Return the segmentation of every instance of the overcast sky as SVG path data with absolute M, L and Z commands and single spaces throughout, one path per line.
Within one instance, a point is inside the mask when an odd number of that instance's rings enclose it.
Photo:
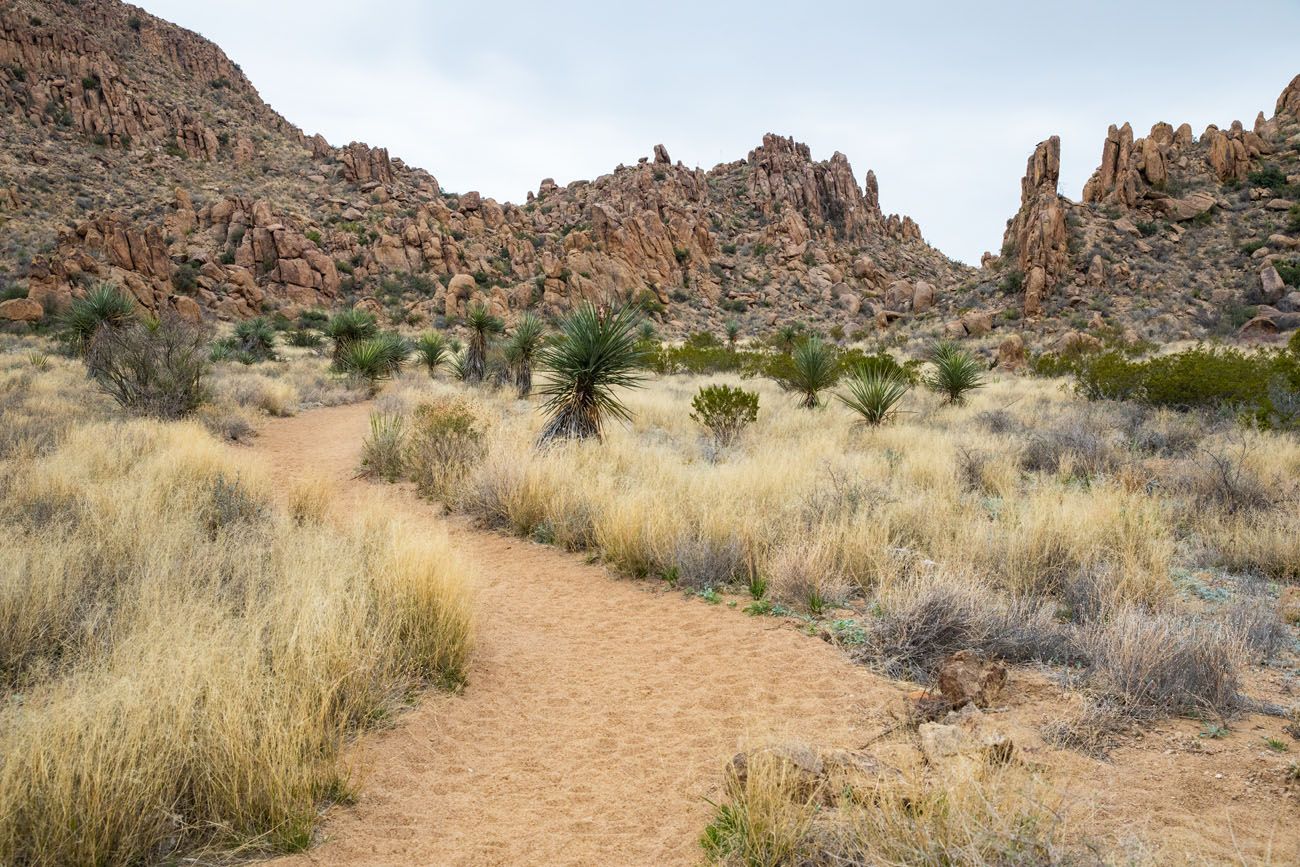
M 604 174 L 665 144 L 674 160 L 705 167 L 745 157 L 769 130 L 809 143 L 815 159 L 845 152 L 861 182 L 870 167 L 879 177 L 882 208 L 917 218 L 927 239 L 951 256 L 977 264 L 981 251 L 998 249 L 1006 220 L 1018 207 L 1018 181 L 1035 143 L 1055 133 L 1062 137 L 1062 192 L 1075 199 L 1098 162 L 1108 123 L 1130 121 L 1140 136 L 1156 121 L 1189 122 L 1198 136 L 1208 123 L 1252 122 L 1259 109 L 1271 115 L 1277 95 L 1300 68 L 1292 36 L 1300 31 L 1298 0 L 1098 2 L 760 2 L 513 2 L 357 0 L 141 0 L 144 9 L 214 39 L 244 70 L 267 102 L 308 133 L 322 132 L 333 145 L 361 139 L 432 172 L 448 192 L 472 190 L 517 203 L 546 176 L 563 183 Z

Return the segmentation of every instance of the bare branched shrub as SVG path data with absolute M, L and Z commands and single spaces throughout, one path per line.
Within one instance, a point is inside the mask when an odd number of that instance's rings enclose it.
M 1263 663 L 1273 657 L 1288 637 L 1288 630 L 1271 598 L 1264 594 L 1251 594 L 1228 608 L 1224 615 L 1225 626 L 1237 635 L 1242 645 L 1250 654 L 1253 659 Z
M 698 533 L 678 538 L 673 550 L 673 564 L 677 570 L 679 586 L 691 589 L 713 588 L 728 584 L 740 578 L 745 573 L 745 549 L 735 536 L 717 538 Z
M 882 614 L 873 626 L 860 656 L 890 676 L 927 681 L 941 661 L 958 650 L 971 649 L 1009 661 L 1058 660 L 1070 655 L 1070 637 L 1056 621 L 1051 604 L 1039 598 L 1007 596 L 975 582 L 935 576 L 906 582 L 879 600 Z
M 1242 639 L 1233 629 L 1202 619 L 1155 613 L 1131 607 L 1117 612 L 1111 619 L 1086 626 L 1079 634 L 1079 643 L 1090 664 L 1084 682 L 1089 688 L 1115 701 L 1133 716 L 1146 717 L 1174 714 L 1229 714 L 1240 705 L 1240 666 L 1243 654 Z
M 1266 511 L 1274 507 L 1283 496 L 1280 482 L 1266 478 L 1251 460 L 1254 444 L 1244 435 L 1230 435 L 1224 443 L 1202 449 L 1197 460 L 1190 465 L 1179 480 L 1182 488 L 1200 508 L 1212 508 L 1230 515 Z
M 1031 435 L 1022 452 L 1021 467 L 1030 472 L 1058 473 L 1068 468 L 1074 477 L 1089 478 L 1114 472 L 1124 460 L 1117 447 L 1113 433 L 1096 424 L 1094 415 L 1081 413 L 1078 418 L 1071 419 L 1065 424 Z
M 86 358 L 87 370 L 100 388 L 124 408 L 132 412 L 167 419 L 176 419 L 192 413 L 208 396 L 204 380 L 209 367 L 207 342 L 203 330 L 172 313 L 164 313 L 157 322 L 135 323 L 113 328 L 99 327 L 90 343 Z
M 1046 742 L 1058 747 L 1077 750 L 1091 756 L 1104 756 L 1115 744 L 1120 734 L 1132 727 L 1134 720 L 1125 708 L 1111 697 L 1084 696 L 1081 707 L 1064 718 L 1050 722 L 1043 726 L 1041 733 Z

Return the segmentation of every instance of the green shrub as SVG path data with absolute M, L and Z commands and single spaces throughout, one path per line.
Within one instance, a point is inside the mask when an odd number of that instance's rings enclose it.
M 1236 348 L 1198 346 L 1184 351 L 1142 360 L 1130 359 L 1113 350 L 1101 353 L 1080 363 L 1074 372 L 1078 392 L 1089 399 L 1133 400 L 1145 404 L 1180 410 L 1205 410 L 1234 413 L 1245 419 L 1268 426 L 1288 427 L 1295 424 L 1293 405 L 1300 395 L 1300 354 L 1290 349 L 1247 352 Z
M 1260 170 L 1252 172 L 1247 175 L 1247 181 L 1251 186 L 1272 189 L 1281 189 L 1287 186 L 1286 174 L 1276 165 L 1270 164 L 1263 166 Z
M 757 393 L 726 385 L 713 385 L 701 388 L 692 400 L 693 411 L 690 418 L 708 429 L 719 447 L 727 447 L 751 424 L 756 420 L 759 407 L 759 397 Z
M 1293 232 L 1300 231 L 1300 203 L 1291 206 L 1288 211 L 1286 227 L 1288 231 Z
M 1275 262 L 1275 267 L 1284 283 L 1294 287 L 1300 287 L 1300 260 L 1292 260 L 1288 261 L 1279 261 Z
M 984 386 L 984 367 L 973 356 L 949 341 L 940 341 L 931 348 L 930 357 L 934 368 L 924 382 L 929 388 L 942 396 L 945 402 L 951 404 L 963 404 L 967 393 Z
M 87 372 L 102 390 L 129 412 L 167 419 L 182 418 L 197 409 L 208 397 L 205 380 L 208 369 L 206 337 L 201 329 L 168 311 L 159 320 L 139 321 L 117 327 L 101 327 L 96 330 L 86 353 Z

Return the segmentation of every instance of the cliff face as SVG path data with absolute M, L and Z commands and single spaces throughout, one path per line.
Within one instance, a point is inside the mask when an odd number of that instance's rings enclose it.
M 927 245 L 911 218 L 881 214 L 875 177 L 869 172 L 863 188 L 842 153 L 820 162 L 795 140 L 770 134 L 746 159 L 704 171 L 673 163 L 665 149 L 603 177 L 561 188 L 548 179 L 519 206 L 473 194 L 445 195 L 434 177 L 361 142 L 334 148 L 320 136 L 307 136 L 267 106 L 236 64 L 211 42 L 116 0 L 82 0 L 78 4 L 16 0 L 0 13 L 0 176 L 5 180 L 0 215 L 10 242 L 0 253 L 0 274 L 45 308 L 56 310 L 99 280 L 115 281 L 151 310 L 169 305 L 191 316 L 244 317 L 267 311 L 362 302 L 408 321 L 459 315 L 470 298 L 482 297 L 501 313 L 532 307 L 558 314 L 580 298 L 639 299 L 658 311 L 669 329 L 683 330 L 735 317 L 759 321 L 796 317 L 857 329 L 872 324 L 892 280 L 905 277 L 949 286 L 970 273 Z

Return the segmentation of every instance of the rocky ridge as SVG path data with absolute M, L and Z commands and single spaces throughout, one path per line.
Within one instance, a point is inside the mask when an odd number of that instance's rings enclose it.
M 116 0 L 82 0 L 77 4 L 18 0 L 0 15 L 0 98 L 6 111 L 0 169 L 6 181 L 0 216 L 11 240 L 0 256 L 6 279 L 44 309 L 56 310 L 100 280 L 121 284 L 147 309 L 175 308 L 188 316 L 246 317 L 260 313 L 360 303 L 412 324 L 459 316 L 469 300 L 480 296 L 500 314 L 532 307 L 553 316 L 581 299 L 641 301 L 678 333 L 732 317 L 759 324 L 794 318 L 862 330 L 883 314 L 888 287 L 901 278 L 944 287 L 974 273 L 926 245 L 914 220 L 882 213 L 874 173 L 860 186 L 845 155 L 818 162 L 794 139 L 770 135 L 744 159 L 706 171 L 672 162 L 662 144 L 651 155 L 599 178 L 562 187 L 547 179 L 520 205 L 443 191 L 434 177 L 361 142 L 334 148 L 319 135 L 307 136 L 267 106 L 237 66 L 209 41 Z

